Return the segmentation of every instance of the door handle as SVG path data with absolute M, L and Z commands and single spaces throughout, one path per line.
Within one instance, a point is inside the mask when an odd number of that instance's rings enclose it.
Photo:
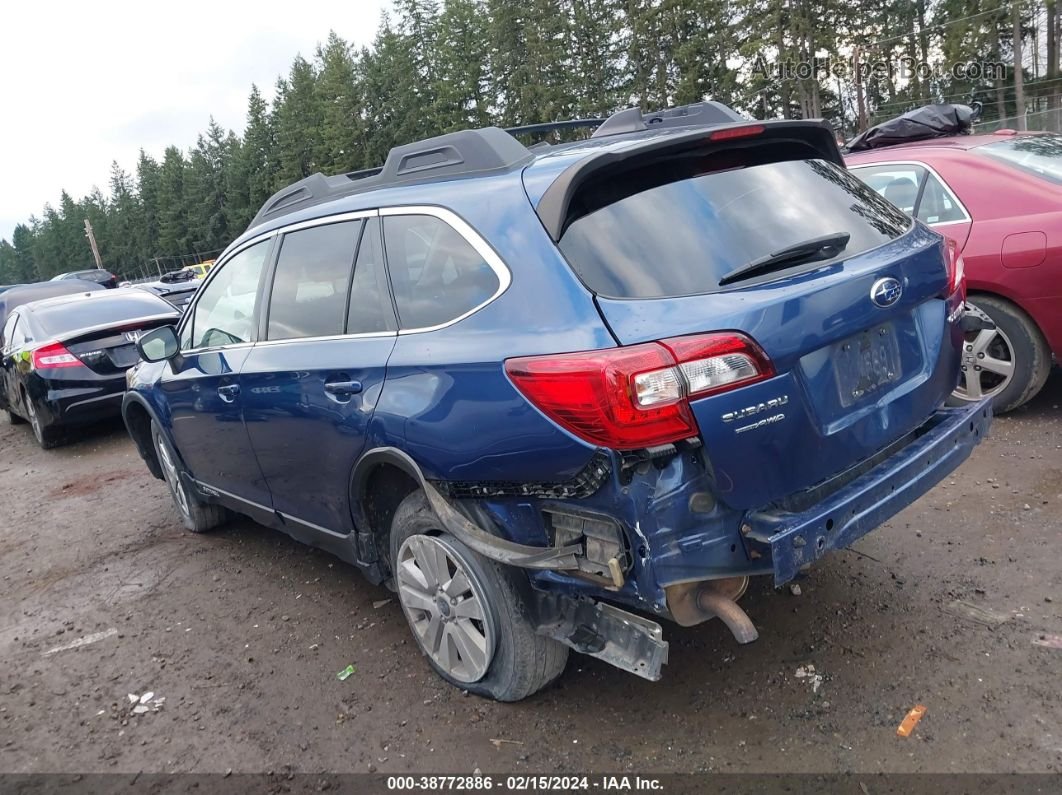
M 240 386 L 237 384 L 231 384 L 218 387 L 217 391 L 220 398 L 227 403 L 233 403 L 240 393 Z
M 360 381 L 348 380 L 346 381 L 332 381 L 324 383 L 324 390 L 331 395 L 340 396 L 347 396 L 360 393 L 362 390 L 362 385 Z

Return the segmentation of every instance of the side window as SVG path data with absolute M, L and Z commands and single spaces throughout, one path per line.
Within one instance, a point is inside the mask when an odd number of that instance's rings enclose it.
M 893 164 L 878 166 L 862 166 L 851 169 L 854 174 L 887 200 L 909 215 L 913 216 L 920 183 L 927 173 L 925 168 L 915 165 L 898 165 Z
M 478 252 L 450 225 L 434 216 L 420 215 L 384 216 L 384 239 L 388 266 L 402 329 L 412 329 L 430 327 L 451 321 L 474 309 L 492 297 L 499 287 L 498 276 Z
M 344 332 L 348 294 L 356 244 L 363 221 L 358 220 L 319 226 L 286 234 L 283 238 L 271 291 L 266 338 L 271 340 L 340 335 Z
M 933 224 L 946 223 L 966 220 L 966 215 L 954 197 L 941 181 L 932 174 L 928 174 L 925 186 L 916 217 L 927 224 Z
M 390 331 L 394 329 L 394 316 L 386 283 L 386 276 L 383 269 L 378 219 L 373 218 L 368 221 L 363 232 L 358 251 L 350 297 L 346 330 L 348 334 L 359 334 Z
M 191 325 L 189 348 L 212 347 L 253 341 L 256 324 L 256 300 L 260 278 L 269 250 L 269 241 L 264 241 L 242 251 L 227 261 L 212 281 L 203 288 L 195 307 Z

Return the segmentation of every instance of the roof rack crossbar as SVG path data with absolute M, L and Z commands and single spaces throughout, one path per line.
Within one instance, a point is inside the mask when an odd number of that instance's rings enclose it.
M 505 128 L 505 132 L 514 136 L 528 134 L 546 133 L 563 130 L 599 127 L 608 120 L 600 117 L 562 121 L 531 124 Z

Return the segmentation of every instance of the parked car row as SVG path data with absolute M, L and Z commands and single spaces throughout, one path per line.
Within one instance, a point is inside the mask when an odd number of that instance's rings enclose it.
M 1027 402 L 1042 388 L 1055 361 L 1062 357 L 1062 135 L 1005 130 L 981 135 L 948 134 L 910 142 L 894 136 L 846 157 L 849 169 L 889 201 L 956 243 L 965 263 L 969 302 L 993 321 L 995 328 L 971 332 L 964 347 L 960 383 L 954 395 L 955 402 L 971 402 L 991 395 L 996 412 L 1007 412 Z
M 139 358 L 135 345 L 138 336 L 158 326 L 172 323 L 180 316 L 175 307 L 156 296 L 142 290 L 114 291 L 91 289 L 48 298 L 40 298 L 12 308 L 6 315 L 0 334 L 0 407 L 6 410 L 12 423 L 28 422 L 40 447 L 48 449 L 59 443 L 71 426 L 84 425 L 118 413 L 125 390 L 125 373 Z
M 142 291 L 131 316 L 118 320 L 111 302 L 132 290 L 54 299 L 15 309 L 4 328 L 11 362 L 8 409 L 41 427 L 83 399 L 65 389 L 94 389 L 123 370 L 121 415 L 150 473 L 167 484 L 183 525 L 195 532 L 211 531 L 237 512 L 339 556 L 395 591 L 418 646 L 439 676 L 466 690 L 508 702 L 530 696 L 561 674 L 571 648 L 653 681 L 660 678 L 669 653 L 660 619 L 687 626 L 720 617 L 740 644 L 757 639 L 757 628 L 738 603 L 752 576 L 769 576 L 780 586 L 831 550 L 848 546 L 921 496 L 965 460 L 990 427 L 991 397 L 945 405 L 958 382 L 969 338 L 996 329 L 991 320 L 967 311 L 963 258 L 956 242 L 946 239 L 848 171 L 829 127 L 821 121 L 749 121 L 713 102 L 646 115 L 634 108 L 612 116 L 587 141 L 528 149 L 502 129 L 467 130 L 394 148 L 381 168 L 331 177 L 316 174 L 271 196 L 246 231 L 221 254 L 182 314 Z M 109 314 L 74 332 L 60 317 L 106 310 Z
M 145 330 L 176 321 L 201 282 L 186 284 L 145 283 L 108 293 L 110 278 L 84 280 L 65 274 L 48 282 L 16 286 L 0 291 L 0 409 L 6 409 L 12 424 L 29 423 L 39 444 L 46 450 L 61 443 L 72 429 L 120 414 L 121 399 L 125 391 L 125 372 L 139 360 L 134 341 Z M 106 270 L 79 273 L 109 274 Z

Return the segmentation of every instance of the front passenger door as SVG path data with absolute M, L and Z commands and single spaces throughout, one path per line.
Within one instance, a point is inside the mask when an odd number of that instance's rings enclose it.
M 274 240 L 270 239 L 247 247 L 225 261 L 199 292 L 180 329 L 180 353 L 169 361 L 159 384 L 170 413 L 170 428 L 175 445 L 189 472 L 198 482 L 264 509 L 270 505 L 270 497 L 249 441 L 242 414 L 243 404 L 238 377 L 256 339 L 261 287 Z

